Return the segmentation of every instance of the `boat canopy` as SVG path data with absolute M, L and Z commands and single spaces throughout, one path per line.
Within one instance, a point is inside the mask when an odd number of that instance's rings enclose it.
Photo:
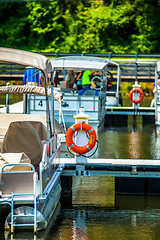
M 52 66 L 50 60 L 44 56 L 40 54 L 21 50 L 8 48 L 4 48 L 0 47 L 0 60 L 1 62 L 5 62 L 22 65 L 25 66 L 29 66 L 40 70 L 44 75 L 45 92 L 46 102 L 46 110 L 47 126 L 47 130 L 48 128 L 50 132 L 50 136 L 52 136 L 52 129 L 54 130 L 53 120 L 51 125 L 51 119 L 53 119 L 53 112 L 51 117 L 50 115 L 51 113 L 49 106 L 48 96 L 47 81 L 48 77 L 48 73 L 53 71 L 52 68 Z M 26 89 L 21 86 L 21 88 L 15 89 L 12 88 L 8 89 L 0 89 L 4 92 L 2 93 L 6 93 L 8 91 L 12 91 L 16 93 L 16 91 L 23 91 L 23 93 L 28 91 L 33 93 L 37 93 L 35 90 L 27 88 L 28 89 Z M 53 88 L 52 90 L 52 95 L 53 93 Z M 48 138 L 49 140 L 49 136 L 48 134 Z
M 49 60 L 44 56 L 40 54 L 30 52 L 21 50 L 14 49 L 8 48 L 4 48 L 0 47 L 0 61 L 23 65 L 24 66 L 30 66 L 34 68 L 38 69 L 44 73 L 45 75 L 49 72 L 51 72 L 51 64 Z
M 50 60 L 53 68 L 55 70 L 73 70 L 71 69 L 78 70 L 96 70 L 101 71 L 107 67 L 118 67 L 119 65 L 119 64 L 109 60 L 101 58 L 96 57 L 78 56 L 70 56 L 68 57 L 63 57 L 52 59 Z
M 43 87 L 35 86 L 17 85 L 13 85 L 11 86 L 0 86 L 0 94 L 35 94 L 39 95 L 44 96 L 46 95 L 45 88 Z M 63 98 L 63 97 L 62 93 L 54 89 L 53 94 L 54 98 L 61 102 Z M 47 92 L 48 96 L 51 97 L 51 88 L 49 88 Z

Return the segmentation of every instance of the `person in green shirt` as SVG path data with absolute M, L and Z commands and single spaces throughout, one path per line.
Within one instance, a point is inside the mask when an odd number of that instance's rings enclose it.
M 91 84 L 89 76 L 90 76 L 91 72 L 90 70 L 85 70 L 87 71 L 84 71 L 82 78 L 82 88 L 90 88 Z

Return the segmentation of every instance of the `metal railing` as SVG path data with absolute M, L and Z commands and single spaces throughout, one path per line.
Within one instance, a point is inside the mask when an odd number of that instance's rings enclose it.
M 80 53 L 56 53 L 58 52 L 54 53 L 45 53 L 41 52 L 41 54 L 45 55 L 47 57 L 55 57 L 72 56 L 89 56 L 100 57 L 110 59 L 110 60 L 115 58 L 124 59 L 132 59 L 132 61 L 137 61 L 143 58 L 145 59 L 158 58 L 160 59 L 160 54 L 137 54 L 139 53 L 131 54 L 115 54 L 108 52 L 110 53 L 82 53 L 84 52 Z
M 96 53 L 98 54 L 84 53 L 41 53 L 44 55 L 49 58 L 52 58 L 66 56 L 89 56 L 100 57 L 119 62 L 121 69 L 121 81 L 125 81 L 130 82 L 137 80 L 143 82 L 143 81 L 148 82 L 152 82 L 154 81 L 155 71 L 155 66 L 157 61 L 160 60 L 160 54 L 150 54 L 152 55 L 146 54 L 116 54 L 108 53 L 104 54 Z M 25 67 L 19 65 L 0 62 L 0 80 L 8 81 L 15 80 L 22 80 L 25 71 Z
M 50 165 L 53 166 L 54 164 L 56 165 L 54 161 L 56 158 L 61 146 L 60 142 L 61 141 L 57 139 L 58 137 L 56 133 L 55 135 L 44 144 L 43 148 L 42 159 L 39 165 L 39 172 L 40 186 L 39 191 L 40 189 L 40 195 L 42 196 L 43 191 L 45 187 L 44 185 L 43 187 L 43 173 L 46 167 Z

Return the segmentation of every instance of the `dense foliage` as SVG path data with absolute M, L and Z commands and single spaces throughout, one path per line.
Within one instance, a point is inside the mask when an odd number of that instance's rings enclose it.
M 84 0 L 54 0 L 56 1 L 28 2 L 12 2 L 0 3 L 0 46 L 7 47 L 17 48 L 34 51 L 59 52 L 71 52 L 106 53 L 110 52 L 115 53 L 160 53 L 160 47 L 159 43 L 160 39 L 160 20 L 159 16 L 160 4 L 160 0 L 106 0 L 102 1 Z

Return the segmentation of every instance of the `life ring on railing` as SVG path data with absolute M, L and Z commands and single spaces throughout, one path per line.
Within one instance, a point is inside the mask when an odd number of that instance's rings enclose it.
M 144 98 L 144 94 L 142 90 L 138 88 L 134 88 L 136 89 L 132 89 L 129 93 L 128 96 L 130 101 L 136 104 L 138 104 L 142 102 Z M 139 99 L 135 100 L 134 98 L 133 100 L 133 93 L 139 93 L 140 96 Z
M 79 154 L 80 155 L 84 154 L 88 152 L 93 149 L 97 141 L 97 136 L 95 130 L 88 124 L 84 122 L 81 122 L 73 125 L 67 130 L 65 138 L 66 138 L 66 143 L 69 148 L 70 149 L 75 153 Z M 87 143 L 86 145 L 81 147 L 76 145 L 73 141 L 73 136 L 76 131 L 80 131 L 81 130 L 86 131 L 89 137 L 88 145 Z
M 100 75 L 96 75 L 92 78 L 91 78 L 90 82 L 91 80 L 91 85 L 93 89 L 97 90 L 97 91 L 102 89 L 103 85 L 103 80 L 101 76 Z

